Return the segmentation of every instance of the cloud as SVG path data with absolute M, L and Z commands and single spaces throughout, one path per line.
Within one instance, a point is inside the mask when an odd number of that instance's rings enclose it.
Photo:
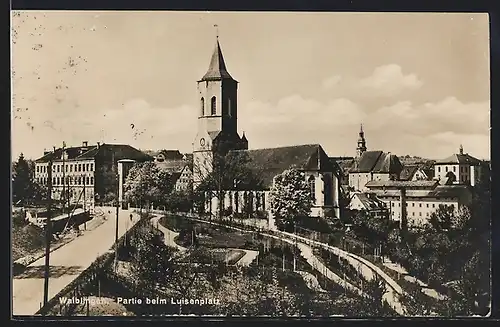
M 464 103 L 453 97 L 446 98 L 439 102 L 416 105 L 409 101 L 404 101 L 376 109 L 366 108 L 346 98 L 341 98 L 323 102 L 294 95 L 282 99 L 274 103 L 256 101 L 240 107 L 239 122 L 240 130 L 245 130 L 251 148 L 257 148 L 314 143 L 320 143 L 332 155 L 354 155 L 360 122 L 364 124 L 369 149 L 389 151 L 402 155 L 408 154 L 424 156 L 437 159 L 448 156 L 457 151 L 459 144 L 463 144 L 473 156 L 489 158 L 489 102 L 475 103 Z
M 463 103 L 454 97 L 447 97 L 441 101 L 434 103 L 426 103 L 422 105 L 415 105 L 408 101 L 399 102 L 393 105 L 380 108 L 373 113 L 373 119 L 371 122 L 374 128 L 384 128 L 389 127 L 398 131 L 417 135 L 426 136 L 443 132 L 444 131 L 453 131 L 462 134 L 482 134 L 489 133 L 490 119 L 490 106 L 489 101 L 474 103 Z
M 184 151 L 191 151 L 197 125 L 195 108 L 186 105 L 173 108 L 155 107 L 143 99 L 133 99 L 117 107 L 92 112 L 84 110 L 69 112 L 64 116 L 51 116 L 44 124 L 40 124 L 33 132 L 28 133 L 27 128 L 23 122 L 13 122 L 13 133 L 24 136 L 13 139 L 13 147 L 20 149 L 34 157 L 41 156 L 43 148 L 52 148 L 53 145 L 58 146 L 64 141 L 70 146 L 79 146 L 83 140 L 93 144 L 97 142 L 129 144 L 140 149 L 160 149 L 164 148 L 177 149 Z
M 464 103 L 453 97 L 446 98 L 439 102 L 416 105 L 408 100 L 375 109 L 365 107 L 346 98 L 340 98 L 324 101 L 307 98 L 296 94 L 283 98 L 276 102 L 255 101 L 241 104 L 238 109 L 239 132 L 245 131 L 251 148 L 264 148 L 280 146 L 319 143 L 332 156 L 354 155 L 360 123 L 364 124 L 368 149 L 389 151 L 400 155 L 411 154 L 436 159 L 446 157 L 456 152 L 460 144 L 474 157 L 489 158 L 489 102 L 475 103 Z M 26 136 L 13 139 L 13 147 L 25 150 L 30 147 L 36 147 L 35 157 L 41 154 L 41 149 L 60 144 L 64 139 L 68 145 L 78 145 L 85 140 L 90 142 L 125 143 L 141 149 L 178 149 L 184 152 L 192 150 L 192 143 L 197 130 L 196 108 L 186 105 L 171 108 L 159 107 L 139 98 L 130 100 L 115 107 L 92 112 L 82 110 L 69 113 L 65 116 L 43 117 L 48 122 L 32 131 L 20 122 L 14 122 L 14 134 Z
M 375 68 L 371 75 L 363 78 L 348 77 L 344 78 L 338 75 L 331 76 L 325 79 L 322 84 L 324 89 L 329 90 L 336 89 L 342 93 L 365 96 L 382 97 L 392 97 L 400 94 L 406 91 L 414 91 L 419 89 L 424 83 L 414 74 L 404 74 L 402 67 L 396 64 L 389 64 Z

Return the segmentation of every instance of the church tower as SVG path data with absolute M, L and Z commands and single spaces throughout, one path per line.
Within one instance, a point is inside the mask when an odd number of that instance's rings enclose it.
M 197 134 L 194 141 L 193 148 L 193 187 L 196 188 L 203 179 L 212 171 L 213 163 L 215 156 L 224 156 L 229 150 L 244 149 L 248 149 L 248 144 L 246 137 L 242 138 L 238 135 L 237 124 L 237 94 L 238 82 L 228 73 L 219 42 L 218 35 L 207 73 L 197 82 L 199 107 L 198 108 L 198 121 Z
M 363 125 L 361 124 L 358 141 L 357 142 L 357 146 L 356 151 L 358 159 L 367 149 L 366 146 L 366 141 L 364 136 Z

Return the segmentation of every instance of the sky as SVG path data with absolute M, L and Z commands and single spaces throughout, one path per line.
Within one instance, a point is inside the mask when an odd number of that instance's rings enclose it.
M 196 83 L 207 71 L 217 34 L 229 73 L 238 81 L 238 130 L 246 135 L 251 149 L 317 143 L 331 156 L 355 156 L 359 128 L 362 123 L 368 150 L 381 150 L 401 155 L 411 155 L 434 159 L 445 158 L 457 152 L 461 143 L 465 152 L 482 159 L 490 159 L 490 100 L 488 15 L 460 13 L 296 13 L 278 12 L 61 12 L 16 12 L 12 14 L 12 155 L 35 159 L 54 146 L 60 147 L 63 141 L 69 146 L 82 145 L 81 141 L 129 144 L 140 149 L 178 149 L 182 152 L 191 152 L 197 126 L 198 101 Z

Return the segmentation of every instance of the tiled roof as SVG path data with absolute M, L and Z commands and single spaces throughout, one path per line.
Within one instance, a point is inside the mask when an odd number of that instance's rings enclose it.
M 377 198 L 375 194 L 371 193 L 363 193 L 359 192 L 354 194 L 354 196 L 358 197 L 358 198 L 365 208 L 367 210 L 374 210 L 386 208 L 384 204 L 381 200 Z
M 403 168 L 397 156 L 390 153 L 386 153 L 382 151 L 365 151 L 358 160 L 356 165 L 349 171 L 351 172 L 366 173 L 371 172 L 378 173 L 382 173 L 399 174 Z
M 188 162 L 185 161 L 181 159 L 182 160 L 168 160 L 161 162 L 156 162 L 156 165 L 160 168 L 167 171 L 172 172 L 180 172 L 187 164 L 188 166 Z
M 419 168 L 419 166 L 415 165 L 405 165 L 402 170 L 400 174 L 400 180 L 406 180 L 404 181 L 411 180 Z
M 396 180 L 394 181 L 390 180 L 388 181 L 370 181 L 366 183 L 366 187 L 371 188 L 398 188 L 405 187 L 403 188 L 422 187 L 427 187 L 431 188 L 435 187 L 438 183 L 437 181 L 417 180 L 419 181 L 404 181 Z
M 129 145 L 117 144 L 103 144 L 99 146 L 96 145 L 92 146 L 69 147 L 64 149 L 68 155 L 67 160 L 91 159 L 98 156 L 111 157 L 114 152 L 115 160 L 126 159 L 130 159 L 144 161 L 152 160 L 152 157 L 136 149 Z M 51 152 L 36 160 L 36 162 L 47 162 L 52 159 L 52 160 L 57 161 L 62 160 L 63 148 L 59 148 L 54 151 L 56 152 Z
M 441 160 L 437 160 L 435 164 L 461 164 L 478 165 L 482 162 L 478 159 L 473 157 L 466 153 L 467 154 L 454 154 L 451 156 Z
M 339 168 L 333 166 L 328 157 L 319 144 L 311 144 L 309 145 L 303 145 L 263 149 L 249 150 L 239 150 L 231 151 L 229 155 L 246 156 L 247 162 L 247 166 L 254 174 L 260 178 L 265 188 L 271 187 L 273 178 L 285 170 L 293 167 L 301 170 L 312 171 L 316 170 L 325 171 L 338 171 Z
M 218 40 L 217 40 L 215 48 L 211 58 L 210 64 L 208 70 L 201 80 L 204 81 L 218 80 L 227 79 L 233 80 L 233 79 L 227 70 L 220 45 Z
M 433 190 L 429 192 L 428 196 L 431 197 L 461 197 L 465 195 L 469 195 L 471 193 L 470 188 L 464 185 L 444 185 L 442 186 L 438 186 Z
M 412 190 L 406 190 L 406 197 L 419 198 L 458 198 L 463 201 L 471 198 L 471 191 L 467 186 L 461 185 L 447 185 L 445 186 L 437 186 L 433 189 L 424 191 Z M 400 197 L 400 191 L 394 189 L 386 190 L 378 189 L 370 190 L 370 192 L 375 194 L 379 197 Z

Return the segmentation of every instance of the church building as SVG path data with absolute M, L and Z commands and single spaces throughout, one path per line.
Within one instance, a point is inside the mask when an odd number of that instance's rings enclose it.
M 283 147 L 249 150 L 248 141 L 245 135 L 239 136 L 237 123 L 238 111 L 237 96 L 238 82 L 229 74 L 222 54 L 221 47 L 217 38 L 216 44 L 207 73 L 198 82 L 199 109 L 198 120 L 198 130 L 194 141 L 193 156 L 193 188 L 196 189 L 213 170 L 215 159 L 228 155 L 246 157 L 245 168 L 252 172 L 259 180 L 259 187 L 252 189 L 240 187 L 236 179 L 230 189 L 223 190 L 224 196 L 222 207 L 226 210 L 230 208 L 233 213 L 241 213 L 250 208 L 251 212 L 263 214 L 271 219 L 269 195 L 275 176 L 292 167 L 298 169 L 304 173 L 314 202 L 311 211 L 311 216 L 317 216 L 339 218 L 340 169 L 336 163 L 331 161 L 323 149 L 319 144 L 296 145 Z M 211 195 L 206 198 L 205 211 L 213 214 L 217 214 L 219 207 L 217 196 Z

